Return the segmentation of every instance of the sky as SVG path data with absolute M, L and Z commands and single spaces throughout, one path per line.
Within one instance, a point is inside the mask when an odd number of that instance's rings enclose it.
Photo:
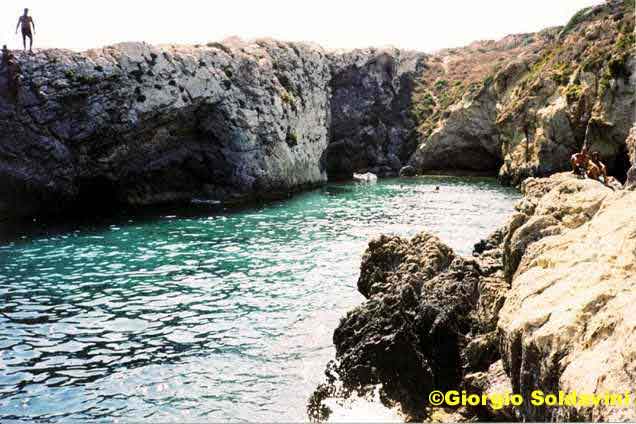
M 82 49 L 97 47 L 124 41 L 145 41 L 151 43 L 203 44 L 210 41 L 219 41 L 231 35 L 246 39 L 271 37 L 283 40 L 315 42 L 327 48 L 351 48 L 388 45 L 427 52 L 449 47 L 459 47 L 476 40 L 497 39 L 512 33 L 534 32 L 550 26 L 564 25 L 575 12 L 584 7 L 599 3 L 603 0 L 324 0 L 318 1 L 286 0 L 99 0 L 0 0 L 0 43 L 16 49 L 21 45 L 21 36 L 14 33 L 18 17 L 25 7 L 29 8 L 36 24 L 35 47 L 52 47 Z

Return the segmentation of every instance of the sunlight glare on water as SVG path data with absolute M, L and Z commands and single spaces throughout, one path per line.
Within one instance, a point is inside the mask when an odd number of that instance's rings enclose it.
M 205 215 L 175 211 L 168 215 L 150 217 L 120 216 L 34 234 L 0 244 L 0 419 L 49 419 L 67 421 L 106 419 L 168 421 L 198 420 L 213 421 L 229 420 L 274 421 L 306 420 L 305 401 L 322 378 L 325 363 L 334 356 L 331 337 L 341 315 L 364 300 L 355 290 L 360 260 L 369 239 L 385 232 L 409 236 L 423 230 L 433 231 L 461 254 L 470 254 L 472 245 L 503 224 L 519 194 L 488 179 L 425 177 L 413 179 L 382 180 L 376 184 L 332 184 L 287 200 L 237 211 Z

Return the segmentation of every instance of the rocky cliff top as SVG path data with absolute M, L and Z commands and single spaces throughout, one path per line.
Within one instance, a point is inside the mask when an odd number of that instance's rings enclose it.
M 613 0 L 578 12 L 564 28 L 554 28 L 526 37 L 514 36 L 502 43 L 477 43 L 462 50 L 444 52 L 457 56 L 445 60 L 454 64 L 451 71 L 443 70 L 435 80 L 431 77 L 422 84 L 415 107 L 421 138 L 418 149 L 411 159 L 411 164 L 421 172 L 439 169 L 497 169 L 502 182 L 517 184 L 529 176 L 544 176 L 567 169 L 569 156 L 585 144 L 600 152 L 614 176 L 624 181 L 628 164 L 624 141 L 635 118 L 636 77 L 634 73 L 634 8 L 633 3 Z M 482 78 L 466 85 L 470 77 L 462 76 L 458 68 L 481 69 L 473 74 Z M 475 62 L 484 64 L 470 67 Z M 459 72 L 459 79 L 452 75 Z

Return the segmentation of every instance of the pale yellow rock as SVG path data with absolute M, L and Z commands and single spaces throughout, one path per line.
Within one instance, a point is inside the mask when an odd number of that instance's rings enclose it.
M 515 390 L 527 394 L 534 389 L 574 391 L 581 393 L 620 393 L 636 390 L 636 191 L 612 191 L 593 181 L 586 180 L 574 181 L 560 182 L 538 201 L 536 215 L 561 216 L 561 234 L 546 237 L 529 245 L 516 271 L 508 297 L 500 313 L 498 326 L 502 341 L 502 356 Z M 575 410 L 563 408 L 527 409 L 523 412 L 528 419 L 553 419 L 636 420 L 636 407 L 633 403 L 628 407 L 612 407 L 603 405 Z

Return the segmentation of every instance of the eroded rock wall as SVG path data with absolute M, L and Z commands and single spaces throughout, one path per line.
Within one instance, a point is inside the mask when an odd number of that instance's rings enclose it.
M 33 55 L 18 54 L 12 62 L 3 55 L 0 67 L 0 179 L 0 212 L 3 216 L 41 214 L 96 203 L 150 204 L 201 199 L 229 202 L 278 196 L 332 179 L 351 178 L 354 172 L 371 172 L 383 176 L 441 171 L 475 171 L 499 176 L 502 182 L 518 185 L 525 177 L 546 175 L 569 168 L 569 157 L 584 144 L 600 152 L 612 175 L 623 181 L 630 166 L 626 137 L 634 122 L 636 85 L 633 4 L 614 0 L 579 12 L 566 27 L 508 36 L 498 41 L 480 41 L 463 48 L 444 50 L 431 55 L 390 48 L 327 52 L 315 45 L 262 40 L 247 42 L 236 39 L 200 46 L 152 46 L 141 43 L 127 43 L 79 53 L 61 50 L 42 50 Z
M 496 173 L 502 182 L 517 185 L 528 176 L 545 176 L 568 169 L 570 156 L 584 145 L 599 151 L 611 174 L 623 182 L 628 168 L 625 140 L 636 114 L 636 90 L 634 20 L 634 5 L 630 2 L 613 0 L 578 12 L 565 27 L 548 29 L 534 34 L 522 34 L 491 43 L 478 43 L 464 48 L 445 51 L 435 56 L 414 97 L 420 142 L 410 162 L 418 172 L 463 169 Z
M 2 186 L 2 213 L 29 214 L 55 210 L 83 198 L 132 204 L 145 204 L 189 200 L 196 197 L 217 200 L 233 200 L 273 195 L 324 182 L 327 176 L 320 159 L 328 144 L 330 71 L 322 49 L 310 45 L 263 40 L 248 43 L 237 40 L 228 40 L 222 44 L 195 47 L 173 46 L 156 47 L 141 43 L 127 43 L 81 53 L 59 50 L 45 50 L 32 55 L 17 55 L 15 68 L 2 70 L 4 91 L 0 94 L 0 178 L 7 183 Z
M 371 172 L 380 176 L 395 176 L 406 163 L 417 146 L 416 121 L 410 112 L 415 81 L 426 71 L 428 56 L 424 54 L 389 48 L 356 50 L 330 54 L 332 77 L 331 84 L 331 115 L 330 142 L 326 155 L 327 174 L 334 179 L 351 178 L 354 172 Z

